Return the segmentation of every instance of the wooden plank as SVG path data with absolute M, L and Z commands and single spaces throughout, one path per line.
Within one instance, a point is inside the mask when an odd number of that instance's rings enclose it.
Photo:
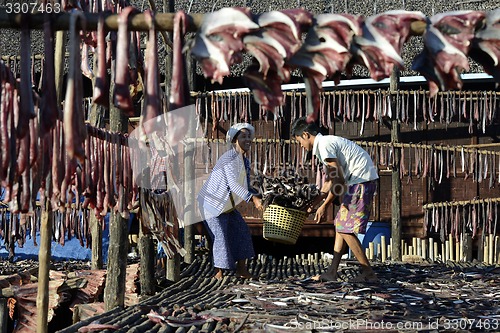
M 391 177 L 392 181 L 392 185 L 391 222 L 392 227 L 391 232 L 391 236 L 394 240 L 395 247 L 392 250 L 392 260 L 401 260 L 402 257 L 401 252 L 401 248 L 399 247 L 401 239 L 401 227 L 402 185 L 399 173 L 400 173 L 400 165 L 396 164 L 393 168 Z M 391 123 L 391 143 L 396 143 L 400 142 L 400 136 L 401 138 L 399 119 L 393 119 Z M 399 83 L 399 70 L 394 68 L 390 78 L 390 91 L 397 91 Z M 397 111 L 397 102 L 393 95 L 391 95 L 391 109 Z M 395 161 L 399 161 L 401 156 L 401 151 L 397 148 L 394 152 L 394 157 Z
M 125 303 L 126 279 L 127 251 L 123 249 L 124 244 L 128 244 L 128 220 L 123 218 L 119 212 L 112 211 L 109 218 L 109 242 L 108 251 L 107 278 L 104 293 L 104 300 L 106 312 L 116 307 L 123 307 Z M 128 130 L 128 120 L 121 110 L 117 108 L 113 105 L 113 94 L 114 70 L 111 71 L 110 90 L 110 131 L 124 133 Z M 126 189 L 122 185 L 117 191 L 123 192 L 119 196 L 123 195 Z M 112 68 L 115 68 L 116 59 L 112 59 Z M 121 156 L 121 151 L 122 147 L 118 146 L 118 156 Z

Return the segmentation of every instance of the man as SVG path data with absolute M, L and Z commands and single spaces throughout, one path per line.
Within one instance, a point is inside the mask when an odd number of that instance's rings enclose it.
M 312 279 L 317 280 L 333 281 L 337 279 L 337 273 L 341 258 L 346 251 L 347 244 L 361 265 L 361 274 L 352 282 L 373 282 L 378 279 L 369 262 L 357 236 L 358 233 L 365 233 L 367 224 L 370 214 L 372 200 L 376 190 L 378 175 L 377 171 L 368 153 L 362 148 L 350 140 L 334 135 L 322 135 L 319 131 L 319 127 L 313 123 L 307 123 L 305 116 L 294 121 L 292 125 L 291 134 L 306 150 L 311 151 L 326 168 L 326 180 L 321 189 L 321 194 L 311 205 L 310 211 L 319 204 L 315 214 L 316 223 L 321 223 L 327 207 L 339 196 L 341 205 L 335 219 L 335 238 L 333 262 L 326 272 Z

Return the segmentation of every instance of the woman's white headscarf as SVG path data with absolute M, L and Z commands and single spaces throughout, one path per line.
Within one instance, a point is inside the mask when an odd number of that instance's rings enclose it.
M 233 125 L 232 125 L 227 132 L 226 137 L 226 139 L 228 143 L 232 143 L 232 142 L 234 138 L 238 133 L 240 131 L 243 129 L 246 129 L 250 131 L 251 137 L 252 138 L 254 137 L 255 133 L 255 129 L 251 124 L 245 123 L 237 123 Z

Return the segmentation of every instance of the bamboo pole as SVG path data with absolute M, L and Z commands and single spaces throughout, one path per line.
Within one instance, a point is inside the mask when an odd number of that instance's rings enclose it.
M 191 96 L 199 98 L 208 97 L 214 95 L 217 97 L 222 96 L 226 96 L 229 94 L 235 94 L 235 91 L 222 90 L 217 91 L 195 91 L 191 92 Z M 396 91 L 384 91 L 385 95 L 400 94 L 424 96 L 429 95 L 430 91 L 416 90 L 400 90 Z M 470 91 L 468 92 L 477 95 L 484 95 L 484 91 L 489 95 L 500 97 L 500 92 L 492 91 L 491 90 L 487 91 L 482 90 L 480 91 Z M 298 91 L 292 90 L 283 92 L 284 96 L 306 96 L 306 91 Z M 330 91 L 323 91 L 319 94 L 326 95 L 338 95 L 345 94 L 347 90 L 332 90 Z M 460 97 L 461 92 L 459 91 L 438 91 L 437 96 L 449 97 L 450 92 L 451 93 Z M 380 91 L 371 89 L 361 89 L 356 91 L 363 94 L 370 95 L 377 95 Z M 237 92 L 241 95 L 252 95 L 250 89 L 246 88 L 247 90 Z M 476 147 L 487 146 L 491 144 L 478 144 L 476 145 L 472 144 L 465 147 Z M 476 101 L 479 98 L 475 98 Z
M 384 263 L 387 259 L 387 251 L 386 236 L 382 235 L 381 238 L 381 243 L 380 241 L 381 247 L 381 261 Z
M 500 202 L 500 198 L 489 198 L 485 199 L 479 199 L 460 201 L 443 202 L 426 204 L 422 205 L 423 209 L 431 209 L 435 207 L 452 206 L 460 206 L 478 204 L 486 203 L 491 202 Z
M 442 260 L 443 262 L 447 262 L 449 258 L 449 246 L 448 248 L 447 243 L 448 241 L 443 242 L 445 243 L 441 243 L 441 252 Z
M 104 16 L 105 18 L 104 23 L 107 30 L 118 31 L 118 14 L 102 13 L 95 13 L 83 12 L 86 31 L 97 30 L 97 26 L 99 17 Z M 0 8 L 0 28 L 7 28 L 20 29 L 21 14 L 7 13 L 5 8 Z M 154 18 L 157 30 L 164 31 L 173 31 L 173 20 L 175 13 L 157 13 Z M 57 30 L 68 30 L 71 14 L 64 12 L 50 14 L 54 29 Z M 130 19 L 129 26 L 129 30 L 134 31 L 149 31 L 149 26 L 144 14 L 140 13 L 135 15 Z M 200 27 L 204 14 L 190 14 L 188 17 L 188 31 L 194 32 Z M 29 25 L 30 29 L 43 29 L 43 14 L 39 13 L 29 14 Z M 80 23 L 77 23 L 77 29 L 81 29 Z
M 438 243 L 436 242 L 434 242 L 433 247 L 434 256 L 434 260 L 437 260 L 438 256 Z
M 495 236 L 495 261 L 499 266 L 500 264 L 500 236 Z
M 421 239 L 421 256 L 423 259 L 427 259 L 428 258 L 427 253 L 427 240 L 425 239 Z
M 494 264 L 495 249 L 494 240 L 494 236 L 493 234 L 489 234 L 488 240 L 489 244 L 489 249 L 488 264 L 492 265 L 493 264 Z
M 489 245 L 488 238 L 486 238 L 482 240 L 483 245 L 483 249 L 484 249 L 482 254 L 482 258 L 479 260 L 486 264 L 488 264 L 489 252 Z
M 369 242 L 369 258 L 370 260 L 374 260 L 374 244 L 373 242 Z
M 484 150 L 480 150 L 468 148 L 463 148 L 466 146 L 458 145 L 456 146 L 442 145 L 414 144 L 404 143 L 378 142 L 372 141 L 354 140 L 355 143 L 363 147 L 386 147 L 390 146 L 396 148 L 412 148 L 433 149 L 439 151 L 463 151 L 467 153 L 474 153 L 500 156 L 500 151 Z M 272 139 L 255 138 L 252 142 L 268 144 L 270 143 L 291 144 L 298 144 L 298 141 L 291 139 Z M 194 139 L 187 139 L 184 141 L 189 142 L 192 140 L 197 142 L 218 143 L 225 143 L 225 139 L 209 138 L 198 138 Z M 130 123 L 138 123 L 141 117 L 132 117 L 128 119 Z M 500 198 L 489 198 L 487 199 L 481 199 L 486 201 L 491 200 L 494 202 L 500 202 Z M 446 204 L 444 203 L 435 203 L 424 205 L 429 206 L 435 204 Z
M 435 259 L 434 244 L 434 240 L 433 238 L 429 238 L 429 257 L 433 262 Z
M 464 244 L 464 234 L 461 234 L 460 237 L 459 252 L 458 252 L 460 256 L 459 261 L 465 261 Z
M 452 234 L 449 234 L 449 239 L 448 243 L 449 247 L 449 258 L 452 262 L 453 261 L 455 260 L 454 251 L 454 244 Z

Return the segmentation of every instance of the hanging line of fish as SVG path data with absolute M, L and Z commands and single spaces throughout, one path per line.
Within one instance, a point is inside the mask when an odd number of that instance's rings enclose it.
M 364 135 L 365 123 L 372 121 L 378 123 L 385 120 L 394 119 L 406 124 L 410 124 L 414 130 L 422 129 L 422 124 L 439 123 L 450 125 L 453 121 L 468 124 L 470 134 L 476 128 L 481 129 L 485 134 L 487 126 L 496 122 L 499 118 L 497 111 L 500 100 L 500 93 L 495 91 L 451 91 L 439 92 L 432 96 L 428 90 L 400 90 L 395 92 L 379 89 L 377 90 L 341 90 L 320 92 L 318 97 L 320 102 L 318 124 L 323 127 L 331 129 L 336 122 L 360 122 L 360 135 Z M 262 108 L 254 104 L 254 95 L 250 92 L 217 92 L 203 93 L 194 93 L 197 108 L 207 123 L 211 121 L 213 131 L 219 124 L 241 122 L 248 122 L 252 117 L 252 111 L 261 120 L 269 120 L 267 112 L 262 112 Z M 278 121 L 289 118 L 294 119 L 307 115 L 307 95 L 302 92 L 293 91 L 284 93 L 284 102 L 278 108 L 272 119 Z
M 154 190 L 140 188 L 141 193 L 140 198 L 142 210 L 141 211 L 141 223 L 153 236 L 158 241 L 158 245 L 161 246 L 168 258 L 172 258 L 177 252 L 182 256 L 186 255 L 186 251 L 182 246 L 179 240 L 179 226 L 177 222 L 177 212 L 175 208 L 174 201 L 170 196 L 169 192 L 156 193 Z
M 500 183 L 500 152 L 459 146 L 419 144 L 355 141 L 360 145 L 365 148 L 370 155 L 375 164 L 380 167 L 384 166 L 390 169 L 398 165 L 401 179 L 407 176 L 407 183 L 412 183 L 413 178 L 423 178 L 427 177 L 431 178 L 439 184 L 445 179 L 460 177 L 479 183 L 487 180 L 489 188 L 493 188 Z M 400 150 L 399 160 L 396 160 L 396 150 Z
M 416 30 L 421 30 L 424 48 L 412 61 L 411 69 L 419 71 L 429 82 L 429 96 L 434 97 L 439 91 L 460 90 L 464 86 L 460 74 L 470 69 L 468 57 L 473 58 L 496 82 L 500 82 L 500 66 L 497 47 L 499 36 L 500 8 L 489 11 L 460 10 L 441 13 L 428 17 L 419 11 L 393 10 L 367 17 L 348 14 L 322 14 L 314 15 L 304 9 L 289 9 L 267 12 L 256 15 L 248 8 L 235 7 L 221 9 L 204 15 L 202 23 L 195 36 L 188 45 L 189 53 L 197 59 L 206 78 L 222 84 L 224 77 L 230 75 L 230 66 L 242 61 L 244 52 L 253 56 L 253 63 L 245 70 L 244 77 L 256 100 L 262 107 L 273 112 L 285 102 L 281 85 L 290 81 L 292 69 L 301 69 L 306 88 L 308 121 L 316 121 L 320 116 L 321 102 L 319 97 L 323 81 L 330 78 L 338 85 L 342 73 L 351 78 L 354 65 L 366 66 L 375 82 L 389 77 L 394 69 L 404 69 L 405 63 L 401 54 L 405 44 Z M 308 33 L 305 39 L 300 38 L 304 33 Z
M 425 236 L 431 233 L 438 233 L 441 241 L 445 241 L 449 234 L 458 242 L 461 238 L 461 235 L 468 233 L 475 239 L 480 230 L 482 239 L 488 234 L 496 235 L 498 222 L 500 213 L 500 198 L 490 198 L 486 199 L 476 199 L 472 200 L 430 203 L 423 206 L 424 215 L 423 232 Z

